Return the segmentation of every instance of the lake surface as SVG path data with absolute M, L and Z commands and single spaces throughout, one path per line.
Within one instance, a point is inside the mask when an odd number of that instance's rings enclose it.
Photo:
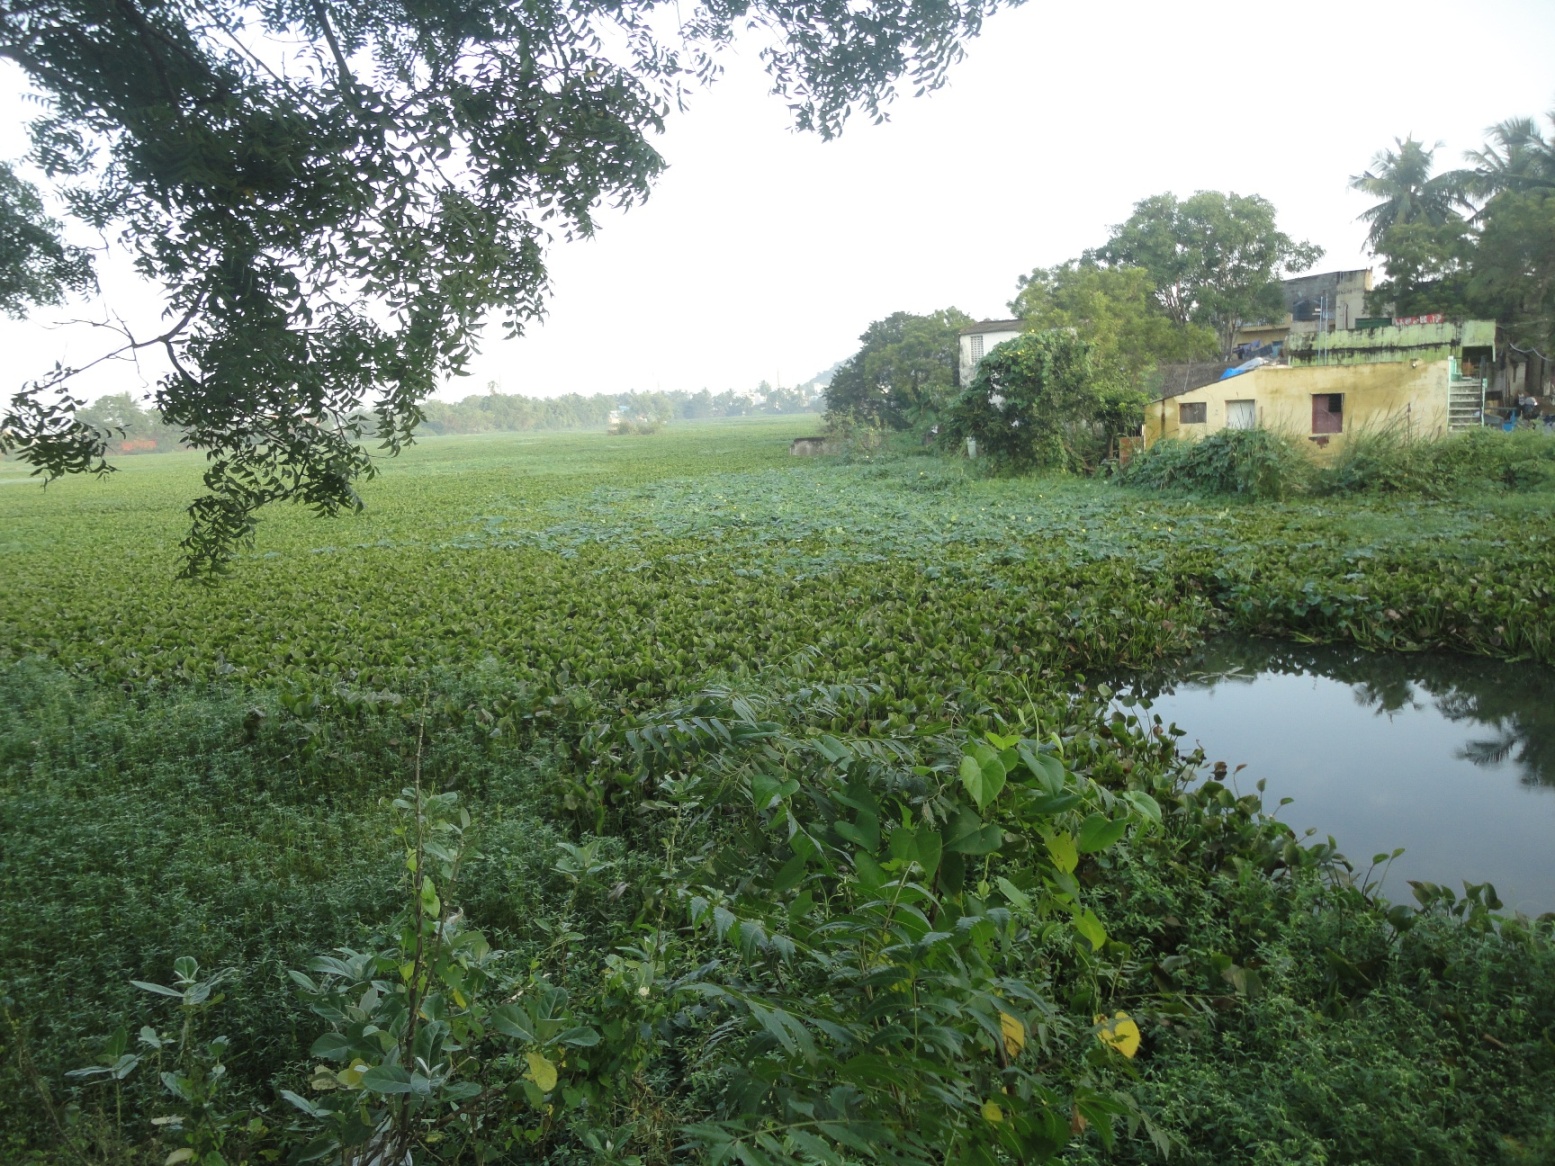
M 1257 780 L 1266 778 L 1265 807 L 1272 811 L 1283 796 L 1295 799 L 1278 816 L 1294 828 L 1331 836 L 1361 873 L 1377 853 L 1406 848 L 1389 873 L 1382 893 L 1394 901 L 1412 901 L 1407 879 L 1437 882 L 1461 892 L 1463 881 L 1492 883 L 1507 909 L 1532 915 L 1555 910 L 1555 669 L 1450 655 L 1372 654 L 1353 649 L 1222 638 L 1168 673 L 1131 678 L 1117 699 L 1121 704 L 1148 699 L 1151 712 L 1187 731 L 1178 748 L 1203 747 L 1208 767 L 1219 761 L 1247 767 L 1226 780 L 1242 793 L 1255 792 Z

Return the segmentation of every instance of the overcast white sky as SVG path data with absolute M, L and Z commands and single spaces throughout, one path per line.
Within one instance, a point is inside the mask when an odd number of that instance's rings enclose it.
M 1327 248 L 1321 270 L 1366 265 L 1357 213 L 1366 205 L 1345 183 L 1398 135 L 1445 142 L 1438 162 L 1453 167 L 1493 121 L 1555 109 L 1555 3 L 1550 0 L 1421 0 L 1395 5 L 1251 5 L 1241 1 L 1032 3 L 993 17 L 941 93 L 896 102 L 888 124 L 856 123 L 831 144 L 790 131 L 783 102 L 769 96 L 753 51 L 729 57 L 727 75 L 671 123 L 659 146 L 671 166 L 646 204 L 623 214 L 606 213 L 597 238 L 553 248 L 550 316 L 521 340 L 490 339 L 471 373 L 438 394 L 458 398 L 496 381 L 502 391 L 542 395 L 647 389 L 752 388 L 762 379 L 794 385 L 851 353 L 868 322 L 900 309 L 920 312 L 953 305 L 978 317 L 1004 315 L 1018 274 L 1076 256 L 1148 194 L 1214 189 L 1261 194 L 1276 203 L 1284 230 Z M 80 365 L 104 344 L 90 329 L 57 327 L 46 314 L 24 324 L 0 323 L 8 392 L 59 360 Z M 0 73 L 0 158 L 25 153 L 23 88 L 16 73 Z M 110 306 L 134 319 L 155 310 L 155 292 L 115 272 L 106 282 Z M 156 369 L 114 366 L 91 380 L 90 393 L 142 390 Z

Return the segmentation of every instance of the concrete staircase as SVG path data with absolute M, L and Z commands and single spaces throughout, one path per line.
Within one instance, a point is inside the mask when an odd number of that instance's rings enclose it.
M 1463 378 L 1454 376 L 1449 380 L 1448 397 L 1448 428 L 1452 433 L 1479 427 L 1483 422 L 1485 382 L 1477 378 Z

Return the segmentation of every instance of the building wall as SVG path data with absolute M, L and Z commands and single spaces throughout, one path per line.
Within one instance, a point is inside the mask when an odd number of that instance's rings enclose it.
M 964 334 L 959 337 L 959 384 L 964 387 L 970 384 L 974 376 L 978 362 L 972 355 L 972 334 Z M 981 336 L 983 341 L 983 356 L 987 355 L 999 344 L 1018 337 L 1023 333 L 1017 329 L 975 334 Z
M 1285 345 L 1284 356 L 1294 364 L 1344 364 L 1445 360 L 1465 350 L 1492 349 L 1495 342 L 1495 324 L 1490 321 L 1469 320 L 1453 323 L 1400 325 L 1299 336 L 1293 333 Z
M 1344 330 L 1355 327 L 1355 321 L 1366 315 L 1365 294 L 1372 286 L 1372 274 L 1370 269 L 1322 273 L 1282 280 L 1288 313 L 1293 312 L 1295 305 L 1302 300 L 1327 300 L 1322 319 L 1308 321 L 1290 320 L 1291 334 L 1325 331 L 1332 329 Z
M 1233 346 L 1251 343 L 1263 344 L 1284 341 L 1289 336 L 1300 336 L 1353 328 L 1357 320 L 1367 315 L 1365 308 L 1366 293 L 1373 287 L 1371 268 L 1318 273 L 1283 280 L 1280 285 L 1286 308 L 1280 318 L 1262 323 L 1244 324 L 1235 331 Z M 1298 321 L 1294 314 L 1295 308 L 1304 301 L 1321 302 L 1322 308 L 1316 319 Z
M 824 455 L 834 452 L 834 448 L 829 440 L 823 436 L 796 438 L 791 442 L 790 451 L 790 456 L 817 456 Z
M 1344 393 L 1343 432 L 1311 444 L 1316 457 L 1332 456 L 1352 433 L 1398 426 L 1412 437 L 1435 437 L 1446 433 L 1450 361 L 1292 367 L 1269 366 L 1150 404 L 1146 413 L 1145 436 L 1147 446 L 1164 437 L 1197 438 L 1224 428 L 1235 411 L 1229 402 L 1252 401 L 1257 426 L 1306 438 L 1312 438 L 1312 396 L 1320 394 Z M 1205 421 L 1201 424 L 1180 424 L 1179 405 L 1205 404 Z

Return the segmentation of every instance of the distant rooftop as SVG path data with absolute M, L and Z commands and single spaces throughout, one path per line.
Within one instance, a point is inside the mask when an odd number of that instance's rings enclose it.
M 1315 283 L 1362 282 L 1369 283 L 1373 268 L 1347 269 L 1307 273 L 1286 277 L 1281 282 L 1287 284 Z
M 981 321 L 965 327 L 959 331 L 958 335 L 970 335 L 1003 332 L 1019 332 L 1025 330 L 1025 321 L 1018 319 L 1002 319 Z
M 1343 292 L 1368 291 L 1373 290 L 1372 268 L 1363 268 L 1303 274 L 1283 279 L 1281 284 L 1287 310 L 1293 312 L 1302 301 L 1325 296 L 1331 300 Z

